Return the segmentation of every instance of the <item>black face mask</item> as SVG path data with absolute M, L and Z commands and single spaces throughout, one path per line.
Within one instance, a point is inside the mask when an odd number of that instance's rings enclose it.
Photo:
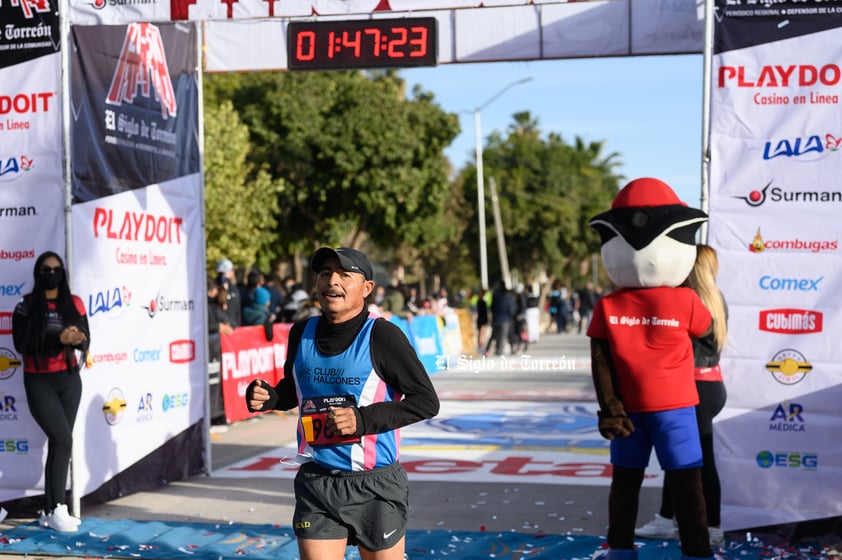
M 49 290 L 56 289 L 60 284 L 63 278 L 63 272 L 59 271 L 51 271 L 49 272 L 43 272 L 39 273 L 39 284 L 45 289 Z

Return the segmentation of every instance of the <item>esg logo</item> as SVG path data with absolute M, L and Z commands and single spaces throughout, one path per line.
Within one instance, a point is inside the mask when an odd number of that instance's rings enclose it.
M 783 468 L 802 468 L 806 470 L 816 470 L 818 466 L 818 457 L 816 453 L 786 452 L 772 452 L 764 450 L 758 453 L 756 459 L 758 465 L 762 468 L 782 467 Z

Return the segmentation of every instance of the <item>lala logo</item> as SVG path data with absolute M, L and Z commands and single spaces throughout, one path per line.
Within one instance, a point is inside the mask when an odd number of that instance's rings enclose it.
M 163 119 L 177 116 L 177 103 L 173 86 L 170 76 L 160 31 L 157 26 L 147 23 L 134 23 L 129 25 L 110 87 L 106 99 L 107 104 L 120 106 L 123 102 L 132 103 L 140 90 L 141 95 L 148 99 L 152 93 L 150 83 L 154 91 L 155 99 L 160 102 Z
M 12 157 L 7 160 L 0 158 L 0 181 L 14 180 L 21 176 L 21 174 L 29 171 L 33 168 L 34 160 L 22 154 L 19 158 Z

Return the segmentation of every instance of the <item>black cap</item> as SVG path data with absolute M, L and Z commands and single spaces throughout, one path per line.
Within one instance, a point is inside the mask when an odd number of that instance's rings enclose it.
M 343 269 L 349 272 L 362 274 L 366 280 L 373 280 L 373 270 L 366 255 L 362 252 L 354 249 L 343 247 L 335 249 L 327 247 L 322 247 L 315 252 L 311 259 L 311 269 L 316 273 L 320 272 L 326 260 L 333 256 L 337 257 Z

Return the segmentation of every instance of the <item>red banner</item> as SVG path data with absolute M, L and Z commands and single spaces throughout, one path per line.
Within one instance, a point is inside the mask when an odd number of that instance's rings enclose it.
M 272 339 L 267 341 L 265 327 L 259 326 L 238 327 L 231 335 L 221 335 L 221 378 L 224 410 L 226 419 L 229 423 L 252 417 L 253 413 L 247 410 L 244 397 L 246 388 L 254 379 L 261 379 L 273 385 L 283 378 L 283 368 L 287 353 L 287 346 L 290 323 L 273 324 Z

